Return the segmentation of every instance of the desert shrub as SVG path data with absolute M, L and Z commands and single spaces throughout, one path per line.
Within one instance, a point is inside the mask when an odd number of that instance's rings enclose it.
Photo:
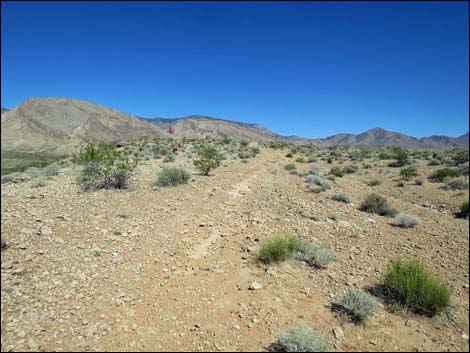
M 32 184 L 31 184 L 34 188 L 47 186 L 47 183 L 44 177 L 42 176 L 40 176 L 32 180 Z
M 60 170 L 60 166 L 56 163 L 53 163 L 44 168 L 43 172 L 45 176 L 53 176 L 58 175 L 58 174 Z
M 415 259 L 394 259 L 391 263 L 384 277 L 383 282 L 384 286 L 389 290 L 395 301 L 412 309 L 420 313 L 432 316 L 447 307 L 450 303 L 451 290 L 448 286 L 430 273 L 421 262 Z
M 344 173 L 349 174 L 355 173 L 358 169 L 359 168 L 355 165 L 349 165 L 345 167 L 344 166 L 343 171 Z
M 314 192 L 315 188 L 317 190 L 324 191 L 330 188 L 330 186 L 325 180 L 318 176 L 314 175 L 308 175 L 305 179 L 305 180 L 308 184 L 308 186 L 309 190 Z
M 373 193 L 368 195 L 367 195 L 360 207 L 360 209 L 366 212 L 378 214 L 382 216 L 389 216 L 394 217 L 398 213 L 396 209 L 392 208 L 388 203 L 385 197 Z
M 332 345 L 319 333 L 305 326 L 299 325 L 281 333 L 278 337 L 274 345 L 279 351 L 288 352 L 332 352 Z
M 399 181 L 396 186 L 399 187 L 404 187 L 406 185 L 404 181 Z
M 174 162 L 175 158 L 174 154 L 169 154 L 165 155 L 165 156 L 163 160 L 164 163 L 173 162 Z
M 464 162 L 466 163 L 459 164 L 457 167 L 457 171 L 459 175 L 464 176 L 468 176 L 469 174 L 469 162 Z
M 309 157 L 307 160 L 307 163 L 313 163 L 317 162 L 317 158 L 312 156 L 313 157 Z
M 302 172 L 296 169 L 292 169 L 294 170 L 290 170 L 289 174 L 298 175 L 300 175 L 298 176 L 302 175 Z
M 304 210 L 300 210 L 302 211 L 299 211 L 300 216 L 313 220 L 318 220 L 318 217 L 317 217 L 313 215 L 309 212 Z
M 28 167 L 30 168 L 26 169 L 24 173 L 29 175 L 34 178 L 35 178 L 39 177 L 43 175 L 43 170 L 39 168 L 35 167 Z
M 391 159 L 391 158 L 390 154 L 389 154 L 385 152 L 382 151 L 378 153 L 377 157 L 382 160 Z
M 408 153 L 406 150 L 399 147 L 396 147 L 392 148 L 392 158 L 396 160 L 392 162 L 388 165 L 390 166 L 395 167 L 401 167 L 407 164 L 409 160 L 408 159 Z
M 296 169 L 296 165 L 292 163 L 285 165 L 284 168 L 286 170 L 292 170 Z
M 420 179 L 416 179 L 415 182 L 416 185 L 423 185 L 424 184 L 424 180 Z
M 238 153 L 238 157 L 241 159 L 247 159 L 251 157 L 251 154 L 247 151 L 241 151 Z
M 468 149 L 466 150 L 460 150 L 456 151 L 452 157 L 453 160 L 455 165 L 458 165 L 464 163 L 469 162 L 469 151 Z
M 297 236 L 290 234 L 285 235 L 276 235 L 268 238 L 263 241 L 260 246 L 257 257 L 260 262 L 267 264 L 274 262 L 280 262 L 285 260 L 293 256 L 297 252 L 301 249 L 301 240 Z
M 453 179 L 455 180 L 449 179 L 451 180 L 444 180 L 446 183 L 444 187 L 447 189 L 454 190 L 462 190 L 469 189 L 469 183 L 464 180 L 460 179 Z
M 418 218 L 411 216 L 403 214 L 397 216 L 394 222 L 394 225 L 399 227 L 406 228 L 413 228 L 418 225 L 420 224 L 420 220 Z
M 370 181 L 369 181 L 368 185 L 371 186 L 377 186 L 382 184 L 382 181 L 378 179 L 374 179 Z
M 349 288 L 346 292 L 338 297 L 337 301 L 337 305 L 342 307 L 355 319 L 359 321 L 363 321 L 374 315 L 377 309 L 377 303 L 375 299 L 369 294 L 359 289 L 353 288 Z
M 442 164 L 440 160 L 438 159 L 432 159 L 428 162 L 428 166 L 437 166 Z
M 347 203 L 351 203 L 351 198 L 347 195 L 343 193 L 338 193 L 331 196 L 332 201 L 333 200 L 342 202 Z
M 219 152 L 214 146 L 205 146 L 200 148 L 198 152 L 199 158 L 198 160 L 194 160 L 193 162 L 197 169 L 205 176 L 209 175 L 209 172 L 219 166 L 223 157 Z
M 186 184 L 189 180 L 192 174 L 183 167 L 175 166 L 163 166 L 161 170 L 158 173 L 158 179 L 157 184 L 164 187 L 169 186 L 176 186 L 182 184 Z
M 254 157 L 258 154 L 260 153 L 260 148 L 256 146 L 254 146 L 250 148 L 250 150 L 252 157 Z
M 410 167 L 401 169 L 400 174 L 401 177 L 406 180 L 410 180 L 413 177 L 418 175 L 417 171 L 413 168 L 408 168 Z
M 130 211 L 128 210 L 122 210 L 118 212 L 118 216 L 121 218 L 129 218 L 130 214 Z
M 459 212 L 457 213 L 457 217 L 460 218 L 469 218 L 469 201 L 466 201 L 462 203 L 459 208 Z
M 429 177 L 430 180 L 435 181 L 443 182 L 445 178 L 453 178 L 458 176 L 458 174 L 456 170 L 448 168 L 441 168 L 443 169 L 439 169 L 432 173 Z
M 330 264 L 336 260 L 336 256 L 334 251 L 329 248 L 325 246 L 319 246 L 306 241 L 302 241 L 300 251 L 302 252 L 301 259 L 308 263 L 308 264 L 318 268 L 327 268 Z
M 16 178 L 18 178 L 21 174 L 19 172 L 15 172 L 6 175 L 2 175 L 1 178 L 1 182 L 2 184 L 12 182 L 14 182 Z
M 296 162 L 301 163 L 305 163 L 305 158 L 303 157 L 298 157 L 296 160 Z
M 339 167 L 333 167 L 332 169 L 331 167 L 330 174 L 331 174 L 337 177 L 343 177 L 344 173 L 342 169 Z
M 286 155 L 287 158 L 292 158 L 293 156 L 294 155 L 290 152 L 289 151 Z
M 77 180 L 83 190 L 102 189 L 108 189 L 113 188 L 122 189 L 127 187 L 131 175 L 131 171 L 138 161 L 137 157 L 131 154 L 132 152 L 128 149 L 120 150 L 116 149 L 114 145 L 110 144 L 101 144 L 97 146 L 90 144 L 78 154 L 73 157 L 74 162 L 80 164 L 82 168 L 78 175 Z

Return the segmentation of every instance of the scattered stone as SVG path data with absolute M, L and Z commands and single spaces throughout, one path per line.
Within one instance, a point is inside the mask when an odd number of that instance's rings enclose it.
M 340 340 L 344 338 L 345 337 L 344 334 L 343 330 L 339 327 L 335 327 L 333 330 L 334 335 L 336 339 Z
M 263 285 L 262 284 L 257 282 L 254 282 L 249 286 L 249 290 L 258 290 L 263 288 Z

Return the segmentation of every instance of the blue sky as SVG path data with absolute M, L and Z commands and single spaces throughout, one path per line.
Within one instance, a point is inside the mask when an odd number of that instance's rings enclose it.
M 1 107 L 13 108 L 29 97 L 63 97 L 87 100 L 143 117 L 179 117 L 192 114 L 207 115 L 245 122 L 256 122 L 284 135 L 294 134 L 305 137 L 322 137 L 338 133 L 359 133 L 370 128 L 379 127 L 419 137 L 437 134 L 458 136 L 468 131 L 469 105 L 469 6 L 467 2 L 210 2 L 63 2 L 2 2 L 1 21 Z

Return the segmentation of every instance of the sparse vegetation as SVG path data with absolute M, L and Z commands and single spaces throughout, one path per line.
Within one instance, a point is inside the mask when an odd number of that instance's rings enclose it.
M 460 205 L 459 210 L 458 214 L 457 212 L 457 217 L 460 218 L 469 218 L 469 201 L 465 201 Z
M 291 234 L 285 235 L 275 235 L 264 240 L 261 244 L 257 257 L 260 262 L 267 264 L 280 262 L 292 257 L 294 254 L 300 250 L 302 244 L 300 239 L 296 236 Z
M 420 261 L 413 259 L 394 259 L 391 263 L 384 277 L 383 284 L 390 292 L 396 301 L 420 313 L 432 316 L 449 306 L 451 291 L 449 287 L 431 274 Z
M 458 174 L 456 170 L 448 168 L 443 168 L 437 170 L 429 176 L 429 179 L 433 181 L 443 182 L 446 178 L 453 178 L 458 176 Z
M 377 186 L 382 184 L 382 181 L 378 179 L 374 179 L 370 181 L 369 181 L 368 185 L 371 186 Z
M 32 182 L 31 186 L 35 188 L 39 187 L 43 187 L 47 186 L 47 183 L 44 177 L 42 176 L 38 176 L 38 177 L 32 180 Z
M 319 246 L 306 241 L 302 241 L 300 250 L 302 251 L 301 259 L 313 266 L 319 268 L 327 268 L 330 264 L 336 260 L 336 256 L 334 251 L 329 248 L 325 246 Z
M 411 216 L 403 214 L 399 215 L 395 218 L 394 225 L 399 227 L 406 228 L 413 228 L 420 224 L 420 220 L 418 218 Z
M 465 190 L 469 189 L 469 183 L 464 180 L 460 179 L 451 179 L 449 180 L 445 180 L 445 188 L 451 190 Z
M 205 176 L 209 175 L 210 171 L 213 170 L 219 166 L 222 160 L 222 156 L 215 146 L 205 146 L 198 150 L 199 159 L 193 161 L 194 165 L 195 165 L 197 170 L 198 170 Z
M 294 170 L 296 169 L 296 165 L 292 163 L 285 165 L 284 168 L 286 170 Z
M 190 180 L 191 174 L 189 171 L 182 167 L 174 165 L 169 166 L 164 166 L 159 170 L 158 174 L 158 178 L 157 185 L 165 187 L 172 186 L 176 186 L 181 184 L 185 184 Z
M 349 196 L 343 193 L 336 193 L 338 194 L 333 194 L 331 197 L 332 200 L 338 201 L 346 203 L 351 203 L 352 200 L 351 199 Z
M 344 175 L 344 174 L 343 170 L 339 167 L 333 167 L 332 169 L 331 167 L 330 174 L 331 174 L 335 176 L 336 177 L 343 177 Z
M 393 217 L 399 212 L 390 206 L 385 198 L 379 195 L 373 193 L 368 195 L 367 195 L 360 207 L 360 210 L 366 211 L 366 212 L 378 214 L 382 216 L 388 216 Z
M 375 299 L 369 294 L 359 289 L 353 288 L 349 288 L 346 292 L 338 297 L 337 304 L 345 309 L 348 314 L 352 316 L 356 320 L 362 322 L 374 315 L 377 309 L 377 303 Z
M 274 346 L 276 346 L 274 350 L 285 352 L 332 352 L 332 345 L 319 333 L 303 325 L 298 325 L 280 334 Z

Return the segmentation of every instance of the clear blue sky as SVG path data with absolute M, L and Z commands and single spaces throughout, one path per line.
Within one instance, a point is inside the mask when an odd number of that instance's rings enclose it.
M 322 137 L 342 132 L 359 133 L 370 128 L 379 127 L 419 137 L 435 134 L 460 135 L 468 131 L 469 105 L 469 6 L 467 2 L 360 2 L 206 2 L 177 3 L 153 2 L 1 2 L 1 105 L 10 109 L 29 97 L 66 97 L 87 100 L 143 117 L 179 117 L 192 114 L 207 115 L 245 122 L 256 122 L 282 134 L 294 134 L 305 137 Z

